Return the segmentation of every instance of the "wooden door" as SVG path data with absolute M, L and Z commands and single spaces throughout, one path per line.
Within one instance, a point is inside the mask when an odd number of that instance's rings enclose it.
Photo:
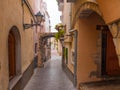
M 114 44 L 112 35 L 108 29 L 107 32 L 107 43 L 106 56 L 106 73 L 111 76 L 115 76 L 120 75 L 120 70 L 118 58 L 116 53 Z
M 9 61 L 9 79 L 12 79 L 16 74 L 16 68 L 15 55 L 15 38 L 13 33 L 11 32 L 10 32 L 8 40 L 8 47 Z

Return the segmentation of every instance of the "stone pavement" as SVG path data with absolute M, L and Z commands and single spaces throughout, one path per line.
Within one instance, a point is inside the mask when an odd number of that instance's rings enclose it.
M 47 65 L 43 68 L 39 68 L 35 69 L 34 75 L 33 75 L 31 79 L 28 83 L 24 89 L 25 90 L 76 90 L 73 86 L 72 82 L 70 81 L 62 69 L 61 64 L 61 59 L 60 61 L 61 57 L 59 56 L 57 55 L 59 54 L 55 54 L 55 50 L 52 56 L 51 61 L 50 59 L 48 63 L 47 61 Z

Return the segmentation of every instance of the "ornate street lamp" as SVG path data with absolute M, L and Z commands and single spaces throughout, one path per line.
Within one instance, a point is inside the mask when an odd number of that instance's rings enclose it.
M 31 23 L 33 24 L 23 24 L 24 28 L 25 29 L 32 28 L 30 27 L 36 26 L 41 24 L 42 20 L 44 17 L 41 13 L 40 10 L 35 16 L 37 21 L 36 22 L 35 24 Z
M 35 15 L 35 16 L 37 20 L 37 23 L 41 23 L 44 16 L 42 15 L 40 11 Z

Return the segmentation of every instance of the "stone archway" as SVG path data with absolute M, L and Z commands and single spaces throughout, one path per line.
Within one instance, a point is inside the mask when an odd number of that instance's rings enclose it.
M 21 74 L 21 40 L 19 31 L 17 27 L 15 26 L 14 26 L 10 29 L 8 37 L 8 53 L 9 57 L 8 55 L 9 65 L 8 64 L 9 68 L 9 74 L 11 74 L 12 78 L 10 78 L 10 80 L 15 77 Z
M 55 33 L 44 33 L 40 35 L 39 40 L 39 52 L 40 50 L 38 60 L 38 65 L 39 67 L 44 66 L 44 64 L 47 58 L 46 59 L 45 52 L 46 54 L 45 50 L 45 47 L 47 43 L 47 40 L 52 37 L 55 37 Z M 49 57 L 51 57 L 50 55 Z

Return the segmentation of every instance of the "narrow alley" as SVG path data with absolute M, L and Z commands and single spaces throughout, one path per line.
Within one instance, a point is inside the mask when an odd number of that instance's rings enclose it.
M 0 90 L 120 90 L 120 0 L 1 0 L 0 5 L 0 59 Z
M 52 55 L 51 60 L 48 61 L 44 67 L 45 68 L 36 68 L 32 77 L 29 82 L 24 89 L 25 90 L 76 90 L 73 85 L 72 83 L 66 75 L 62 69 L 61 64 L 61 56 L 59 56 L 55 50 L 53 52 L 52 50 Z

